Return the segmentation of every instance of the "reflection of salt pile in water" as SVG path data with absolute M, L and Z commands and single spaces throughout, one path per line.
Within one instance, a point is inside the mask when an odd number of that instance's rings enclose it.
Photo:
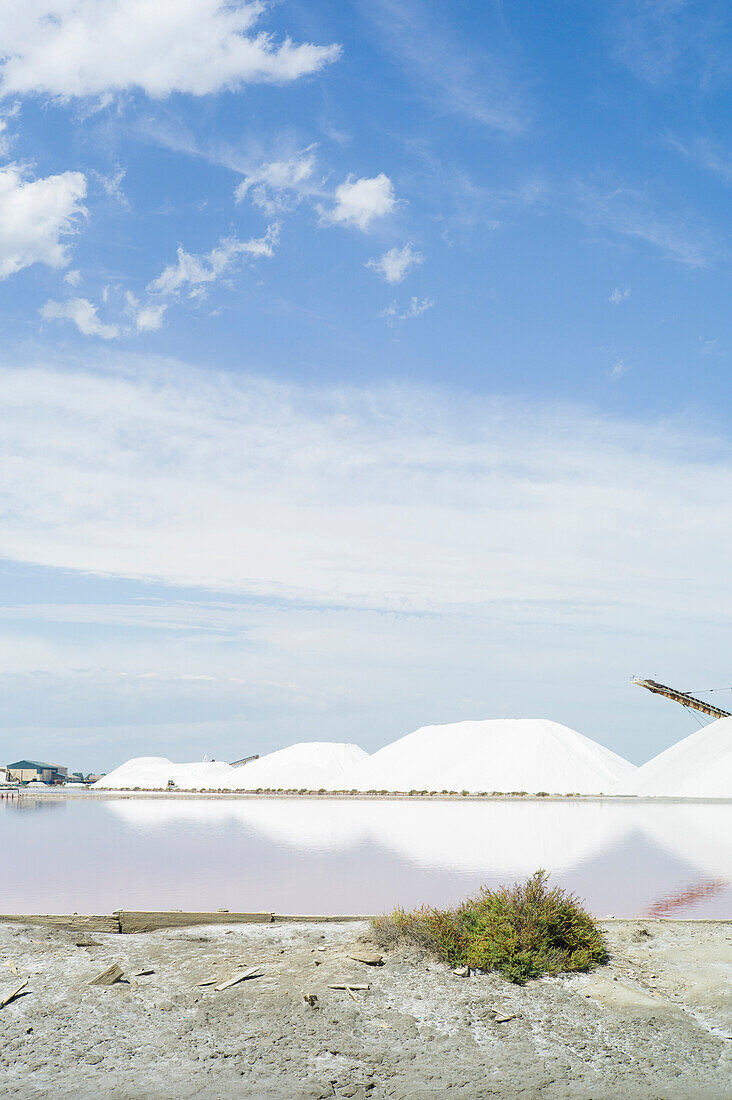
M 131 759 L 93 785 L 98 789 L 166 789 L 170 781 L 181 790 L 234 790 L 343 789 L 352 770 L 367 758 L 367 754 L 356 745 L 312 742 L 294 745 L 267 755 L 242 766 L 234 767 L 224 762 L 211 762 L 176 764 L 163 757 L 144 757 Z
M 487 870 L 507 876 L 530 874 L 542 865 L 556 873 L 579 865 L 633 834 L 635 815 L 644 808 L 643 804 L 602 802 L 558 801 L 510 801 L 318 799 L 284 800 L 264 799 L 248 800 L 121 800 L 110 805 L 113 813 L 136 829 L 155 830 L 185 824 L 205 830 L 219 829 L 231 836 L 251 831 L 287 851 L 329 853 L 358 852 L 358 860 L 370 844 L 379 858 L 390 854 L 427 869 L 480 874 Z
M 621 780 L 614 789 L 617 793 L 651 796 L 669 796 L 699 798 L 709 797 L 732 798 L 732 716 L 716 721 L 690 735 L 638 768 L 634 775 Z
M 273 752 L 237 769 L 235 788 L 246 790 L 267 789 L 343 790 L 348 783 L 351 771 L 367 759 L 369 755 L 356 745 L 324 742 L 306 742 Z
M 636 767 L 606 748 L 565 726 L 548 720 L 530 719 L 498 719 L 423 727 L 378 751 L 362 764 L 353 775 L 351 786 L 359 790 L 513 792 L 567 794 L 571 793 L 592 794 L 606 793 L 616 783 L 629 778 Z

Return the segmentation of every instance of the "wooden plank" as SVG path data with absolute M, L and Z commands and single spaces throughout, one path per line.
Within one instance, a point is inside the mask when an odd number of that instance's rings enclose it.
M 182 928 L 200 925 L 226 925 L 242 923 L 271 923 L 274 915 L 270 912 L 239 913 L 235 912 L 189 912 L 167 911 L 130 911 L 120 910 L 114 915 L 119 922 L 119 928 L 122 934 L 131 934 L 169 928 Z
M 108 986 L 114 984 L 123 977 L 123 969 L 117 964 L 111 964 L 93 979 L 88 983 L 91 985 Z
M 45 926 L 69 931 L 92 933 L 120 933 L 120 923 L 116 916 L 94 915 L 51 915 L 29 914 L 1 914 L 0 923 L 10 923 L 37 926 Z
M 29 979 L 25 979 L 22 983 L 15 988 L 12 992 L 0 1000 L 0 1009 L 1 1009 L 8 1005 L 22 992 L 29 983 Z
M 243 972 L 241 972 L 215 986 L 215 991 L 220 992 L 238 983 L 256 976 L 261 976 L 261 966 L 257 965 Z

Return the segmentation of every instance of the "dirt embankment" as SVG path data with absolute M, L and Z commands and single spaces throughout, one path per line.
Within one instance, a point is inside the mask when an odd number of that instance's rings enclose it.
M 348 958 L 366 925 L 247 925 L 166 931 L 129 936 L 86 935 L 28 926 L 0 926 L 0 1001 L 27 976 L 30 983 L 17 999 L 0 1010 L 0 1094 L 4 1096 L 186 1100 L 353 1097 L 418 1099 L 446 1097 L 489 1098 L 723 1100 L 732 1096 L 732 923 L 620 921 L 606 925 L 612 961 L 592 975 L 543 980 L 518 988 L 493 975 L 461 978 L 442 965 L 408 952 L 394 953 L 378 968 Z M 112 962 L 122 967 L 125 979 L 107 988 L 88 983 Z M 261 975 L 217 991 L 215 984 L 257 964 Z M 331 989 L 334 984 L 370 987 L 352 991 Z

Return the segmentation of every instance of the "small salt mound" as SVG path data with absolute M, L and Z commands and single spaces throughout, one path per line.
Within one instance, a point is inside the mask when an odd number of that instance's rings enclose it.
M 235 770 L 235 782 L 232 789 L 255 790 L 296 790 L 303 789 L 311 791 L 352 789 L 351 773 L 368 758 L 368 754 L 354 744 L 313 742 L 296 744 L 266 755 Z
M 618 784 L 614 793 L 664 797 L 717 798 L 732 798 L 732 716 L 718 720 L 688 736 L 643 765 L 628 780 Z
M 359 790 L 508 792 L 606 794 L 614 784 L 629 777 L 636 769 L 628 761 L 572 729 L 552 721 L 533 719 L 500 719 L 456 723 L 423 727 L 378 751 L 360 766 L 351 778 L 351 786 Z
M 170 780 L 181 790 L 207 790 L 227 787 L 228 782 L 237 771 L 226 762 L 208 762 L 181 764 L 176 764 L 164 757 L 141 757 L 131 759 L 92 785 L 96 789 L 131 789 L 138 788 L 146 790 L 166 789 Z

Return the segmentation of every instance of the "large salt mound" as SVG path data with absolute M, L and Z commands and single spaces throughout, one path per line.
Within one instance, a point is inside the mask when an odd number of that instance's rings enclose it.
M 568 727 L 548 720 L 528 719 L 498 719 L 423 727 L 376 752 L 355 771 L 350 786 L 359 790 L 513 792 L 570 794 L 606 794 L 614 784 L 629 778 L 636 769 L 626 760 Z
M 234 769 L 236 773 L 236 789 L 250 790 L 265 789 L 303 789 L 311 791 L 351 789 L 351 773 L 368 758 L 368 754 L 358 746 L 352 744 L 312 742 L 296 744 L 263 756 L 240 768 Z
M 686 737 L 639 768 L 632 777 L 617 784 L 614 793 L 656 796 L 702 798 L 732 798 L 732 716 L 718 720 Z

